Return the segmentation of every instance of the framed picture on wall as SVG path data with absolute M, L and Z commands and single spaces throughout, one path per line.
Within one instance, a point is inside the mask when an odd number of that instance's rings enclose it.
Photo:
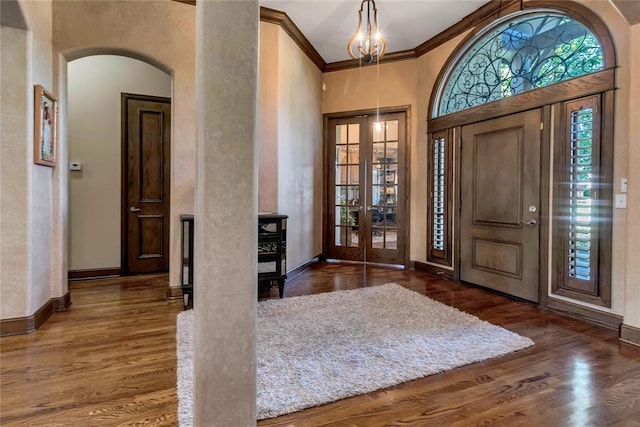
M 35 85 L 34 90 L 34 163 L 37 164 L 51 167 L 55 167 L 56 139 L 57 100 L 50 92 L 49 92 L 40 85 Z

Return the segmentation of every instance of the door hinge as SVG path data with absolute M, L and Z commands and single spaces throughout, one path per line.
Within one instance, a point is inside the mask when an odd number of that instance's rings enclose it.
M 544 128 L 544 122 L 540 122 L 540 130 L 543 130 Z

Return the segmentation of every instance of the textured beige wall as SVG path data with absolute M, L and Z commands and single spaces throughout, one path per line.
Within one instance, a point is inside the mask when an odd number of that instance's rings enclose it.
M 287 224 L 287 269 L 290 270 L 304 263 L 322 252 L 322 206 L 323 152 L 321 98 L 322 73 L 281 28 L 279 30 L 278 55 L 278 69 L 277 120 L 278 142 L 277 150 L 278 162 L 277 175 L 278 211 L 289 216 Z
M 141 61 L 123 56 L 97 55 L 74 60 L 68 64 L 68 124 L 69 128 L 68 147 L 70 161 L 82 161 L 83 171 L 69 171 L 69 270 L 120 267 L 121 243 L 121 92 L 166 97 L 171 97 L 171 76 L 153 66 Z
M 630 82 L 629 96 L 632 101 L 629 104 L 629 129 L 630 141 L 628 153 L 628 201 L 626 239 L 627 239 L 626 254 L 624 324 L 640 328 L 640 202 L 640 75 L 640 24 L 636 24 L 631 29 L 630 45 L 631 59 L 629 68 L 636 71 Z
M 66 292 L 66 283 L 59 283 L 60 278 L 52 276 L 52 247 L 56 242 L 53 223 L 54 211 L 55 177 L 60 173 L 58 168 L 50 168 L 33 164 L 33 84 L 40 84 L 55 94 L 53 74 L 51 39 L 51 1 L 29 2 L 23 1 L 18 3 L 27 23 L 28 31 L 2 27 L 2 168 L 0 175 L 2 194 L 1 222 L 2 226 L 1 235 L 0 287 L 2 298 L 0 305 L 1 318 L 9 318 L 31 315 L 52 297 L 52 289 L 62 292 Z
M 361 68 L 325 73 L 323 77 L 326 88 L 323 97 L 322 113 L 342 112 L 396 106 L 410 106 L 408 116 L 410 153 L 411 157 L 410 170 L 410 210 L 411 220 L 409 225 L 410 247 L 409 260 L 424 260 L 426 256 L 426 206 L 424 200 L 426 193 L 426 169 L 420 169 L 419 164 L 426 165 L 425 160 L 419 158 L 426 155 L 424 148 L 426 135 L 417 133 L 418 123 L 425 119 L 418 114 L 419 94 L 417 90 L 418 75 L 417 60 L 408 60 L 388 64 L 374 65 Z
M 179 217 L 180 213 L 194 213 L 195 150 L 195 7 L 174 1 L 155 0 L 150 1 L 57 1 L 53 3 L 53 41 L 55 48 L 69 60 L 96 53 L 117 53 L 145 60 L 171 73 L 173 80 L 172 103 L 172 150 L 170 260 L 170 284 L 179 285 L 180 242 Z
M 0 65 L 1 69 L 0 94 L 2 101 L 0 112 L 0 290 L 0 318 L 13 318 L 27 315 L 27 300 L 31 279 L 28 263 L 29 257 L 29 222 L 28 183 L 32 149 L 28 141 L 29 137 L 28 114 L 32 111 L 30 94 L 31 84 L 26 80 L 30 60 L 27 53 L 28 37 L 27 31 L 1 26 Z
M 278 114 L 278 91 L 279 77 L 278 73 L 279 55 L 279 35 L 282 30 L 277 24 L 260 23 L 260 36 L 258 100 L 258 210 L 262 212 L 274 212 L 278 210 Z

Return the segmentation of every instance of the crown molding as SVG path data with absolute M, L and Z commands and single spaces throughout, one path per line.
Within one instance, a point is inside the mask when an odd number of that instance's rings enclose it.
M 349 60 L 339 61 L 326 64 L 323 72 L 330 72 L 354 68 L 358 68 L 362 66 L 374 65 L 379 62 L 375 62 L 371 64 L 363 64 L 357 59 L 351 59 Z M 379 63 L 381 64 L 411 59 L 415 59 L 416 57 L 414 49 L 409 50 L 393 52 L 386 54 L 380 58 Z
M 322 57 L 286 13 L 261 6 L 260 9 L 260 21 L 279 25 L 291 38 L 321 71 L 324 71 L 327 64 Z
M 424 42 L 415 48 L 416 58 L 425 54 L 470 29 L 484 24 L 488 20 L 492 21 L 503 15 L 505 11 L 509 10 L 513 5 L 520 4 L 520 0 L 510 0 L 506 1 L 496 0 L 491 1 L 463 18 L 458 22 L 435 36 Z
M 457 23 L 414 48 L 402 51 L 392 52 L 384 55 L 379 62 L 381 64 L 417 58 L 425 54 L 470 29 L 482 26 L 499 17 L 514 10 L 519 10 L 521 6 L 521 0 L 490 0 L 488 3 L 463 18 Z M 361 62 L 356 59 L 327 63 L 286 13 L 260 6 L 260 21 L 279 25 L 322 72 L 329 72 L 361 67 Z M 172 0 L 178 2 L 192 5 L 196 5 L 196 0 Z

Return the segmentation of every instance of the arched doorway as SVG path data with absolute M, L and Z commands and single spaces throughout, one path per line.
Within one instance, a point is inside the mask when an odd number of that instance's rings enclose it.
M 68 148 L 70 165 L 69 194 L 69 269 L 71 278 L 93 277 L 152 271 L 168 271 L 170 160 L 170 125 L 172 78 L 167 72 L 147 62 L 126 56 L 101 54 L 76 58 L 67 64 L 68 104 Z M 145 211 L 129 212 L 128 194 L 143 199 Z M 140 269 L 131 259 L 154 263 L 151 269 Z M 132 114 L 126 114 L 131 102 L 140 103 Z M 155 206 L 160 202 L 165 206 L 159 212 Z M 122 130 L 129 129 L 127 120 L 132 120 L 130 132 Z M 139 139 L 127 143 L 130 135 Z M 165 147 L 158 150 L 159 142 Z

